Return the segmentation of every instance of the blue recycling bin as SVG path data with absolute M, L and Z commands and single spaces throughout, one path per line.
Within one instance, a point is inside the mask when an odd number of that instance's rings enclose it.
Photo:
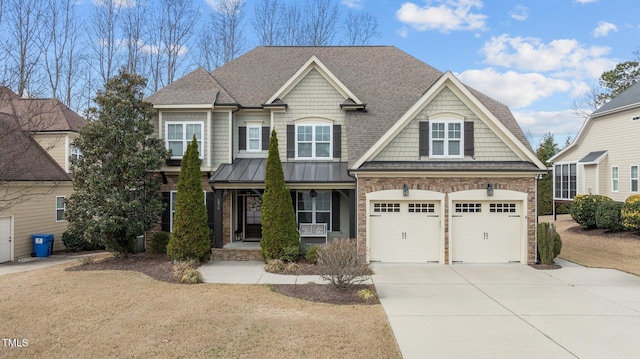
M 54 234 L 32 234 L 32 239 L 34 247 L 34 252 L 36 257 L 48 257 L 52 252 L 52 247 L 54 238 Z

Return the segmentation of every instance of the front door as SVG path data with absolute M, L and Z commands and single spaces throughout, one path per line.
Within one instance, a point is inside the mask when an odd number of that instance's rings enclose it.
M 261 213 L 262 199 L 258 196 L 245 196 L 245 240 L 260 240 L 262 236 L 261 225 Z
M 0 219 L 0 263 L 10 261 L 11 259 L 11 248 L 12 250 L 11 241 L 11 227 L 12 217 L 5 217 Z

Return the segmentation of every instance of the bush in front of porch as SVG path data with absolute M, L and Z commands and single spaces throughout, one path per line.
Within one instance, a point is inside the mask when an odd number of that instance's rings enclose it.
M 283 170 L 278 148 L 278 141 L 276 132 L 274 129 L 271 134 L 268 157 L 265 172 L 265 191 L 263 196 L 262 211 L 262 238 L 260 243 L 263 258 L 265 261 L 273 259 L 283 259 L 286 248 L 299 247 L 299 235 L 297 229 L 297 224 L 292 202 L 290 192 L 285 183 Z

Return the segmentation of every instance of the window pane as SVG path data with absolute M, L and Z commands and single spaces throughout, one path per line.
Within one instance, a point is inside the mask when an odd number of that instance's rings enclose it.
M 312 223 L 312 213 L 310 212 L 299 212 L 298 215 L 298 219 L 300 223 Z
M 249 127 L 248 135 L 250 139 L 256 139 L 260 138 L 261 132 L 260 128 L 256 127 Z
M 461 127 L 460 123 L 449 123 L 448 125 L 448 129 L 449 133 L 448 134 L 450 139 L 457 139 L 461 138 Z
M 448 144 L 448 155 L 453 156 L 460 155 L 460 141 L 449 141 Z
M 171 151 L 173 156 L 182 156 L 183 154 L 183 142 L 181 141 L 169 141 L 169 148 Z
M 249 149 L 252 150 L 258 150 L 260 149 L 260 145 L 259 140 L 254 139 L 250 139 L 249 142 Z
M 631 191 L 634 192 L 638 192 L 638 179 L 632 179 L 631 184 Z
M 56 197 L 56 208 L 59 209 L 64 208 L 64 197 Z
M 331 141 L 330 140 L 330 126 L 316 126 L 316 135 L 315 137 L 316 141 L 327 142 Z
M 444 141 L 432 141 L 432 154 L 435 155 L 444 155 Z
M 331 209 L 331 197 L 329 192 L 319 192 L 317 193 L 316 202 L 316 210 L 321 211 L 323 210 L 328 211 Z
M 185 139 L 190 142 L 193 138 L 194 134 L 196 135 L 196 140 L 201 140 L 201 125 L 199 124 L 187 124 L 186 127 L 186 137 Z
M 572 164 L 570 165 L 569 166 L 569 198 L 574 198 L 577 193 L 577 168 L 576 164 Z
M 167 127 L 167 139 L 170 140 L 181 140 L 183 139 L 182 132 L 182 125 L 180 124 L 169 124 Z
M 444 129 L 444 123 L 433 123 L 432 125 L 432 129 L 431 138 L 442 138 L 446 137 L 443 135 L 445 134 Z
M 298 192 L 298 202 L 297 209 L 301 211 L 308 210 L 312 210 L 312 197 L 311 197 L 309 192 Z
M 316 222 L 314 223 L 329 223 L 330 217 L 330 213 L 328 212 L 317 212 L 316 215 Z
M 299 143 L 298 146 L 298 157 L 312 157 L 312 144 L 310 143 Z
M 554 177 L 555 195 L 554 193 L 555 198 L 561 198 L 561 167 L 560 165 L 556 165 L 554 169 L 554 173 L 555 179 Z
M 63 221 L 64 219 L 64 210 L 57 210 L 56 213 L 56 221 Z
M 320 143 L 316 145 L 316 157 L 320 157 L 325 158 L 330 156 L 330 144 L 326 143 Z
M 298 133 L 297 137 L 298 141 L 312 141 L 312 126 L 299 126 L 297 127 Z

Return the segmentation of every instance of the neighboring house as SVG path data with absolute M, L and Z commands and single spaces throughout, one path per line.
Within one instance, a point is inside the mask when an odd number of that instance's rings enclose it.
M 573 142 L 549 160 L 553 165 L 554 187 L 554 204 L 571 201 L 576 194 L 595 194 L 607 196 L 617 201 L 624 201 L 628 196 L 639 193 L 640 139 L 640 84 L 639 82 L 592 113 L 587 119 Z
M 86 121 L 58 101 L 50 99 L 27 99 L 21 98 L 4 86 L 0 89 L 0 262 L 12 261 L 30 256 L 33 251 L 32 234 L 49 233 L 54 235 L 54 250 L 63 250 L 62 235 L 68 225 L 64 218 L 65 200 L 72 192 L 72 180 L 68 172 L 70 161 L 79 154 L 70 144 Z
M 261 236 L 261 200 L 264 189 L 264 177 L 270 130 L 276 129 L 285 179 L 290 190 L 303 242 L 323 242 L 338 237 L 356 237 L 359 250 L 371 261 L 396 262 L 535 262 L 536 200 L 536 177 L 546 171 L 544 165 L 537 159 L 515 119 L 506 106 L 464 85 L 450 72 L 442 73 L 394 47 L 372 46 L 368 47 L 259 47 L 210 73 L 199 68 L 146 99 L 159 111 L 154 120 L 157 133 L 173 154 L 161 171 L 165 179 L 165 198 L 169 205 L 163 217 L 163 229 L 170 230 L 179 164 L 187 143 L 195 133 L 199 142 L 203 179 L 207 193 L 207 206 L 217 248 L 236 240 L 259 240 Z

